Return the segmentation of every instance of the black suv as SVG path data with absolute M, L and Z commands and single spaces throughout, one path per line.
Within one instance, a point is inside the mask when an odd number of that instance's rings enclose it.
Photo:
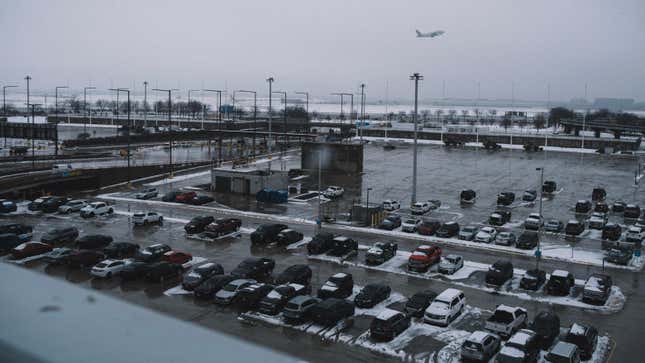
M 529 329 L 533 331 L 537 334 L 537 340 L 540 347 L 545 350 L 549 348 L 553 342 L 555 338 L 559 336 L 560 332 L 560 319 L 556 314 L 548 311 L 540 311 L 535 317 L 532 323 L 530 324 Z
M 497 210 L 489 216 L 489 224 L 495 226 L 501 226 L 510 221 L 511 219 L 511 212 L 507 210 Z
M 627 249 L 611 248 L 606 254 L 606 260 L 609 262 L 620 265 L 627 265 L 631 261 L 633 253 L 631 249 Z
M 183 271 L 181 265 L 162 261 L 160 262 L 156 262 L 149 265 L 145 274 L 145 277 L 147 281 L 162 282 L 179 277 Z
M 271 274 L 275 266 L 275 261 L 268 258 L 249 257 L 242 261 L 230 274 L 230 275 L 239 279 L 249 279 L 262 280 L 268 278 Z
M 353 303 L 344 299 L 334 298 L 330 298 L 315 305 L 311 308 L 311 314 L 313 322 L 319 325 L 326 326 L 333 326 L 342 320 L 354 316 L 355 308 Z
M 569 295 L 571 288 L 575 285 L 575 280 L 573 276 L 570 272 L 562 270 L 555 270 L 550 276 L 545 288 L 546 293 L 550 295 L 560 296 L 564 296 Z
M 391 292 L 391 288 L 384 284 L 367 284 L 356 296 L 354 300 L 355 305 L 360 308 L 371 308 L 381 302 L 385 300 L 390 296 Z
M 623 217 L 625 218 L 636 219 L 640 217 L 641 210 L 639 206 L 634 204 L 628 204 L 625 208 L 623 213 Z
M 191 272 L 184 276 L 182 283 L 182 288 L 187 291 L 192 291 L 205 281 L 209 279 L 210 277 L 224 274 L 224 269 L 219 263 L 209 262 L 196 267 Z
M 15 234 L 11 233 L 4 233 L 0 235 L 0 253 L 7 253 L 19 245 L 25 242 Z
M 557 185 L 555 181 L 547 180 L 546 182 L 545 180 L 542 186 L 542 192 L 544 193 L 548 193 L 550 194 L 555 192 L 557 188 Z
M 366 264 L 371 265 L 379 265 L 392 258 L 396 255 L 398 247 L 397 243 L 391 242 L 377 242 L 367 251 L 365 256 Z
M 485 281 L 488 286 L 493 286 L 498 287 L 504 284 L 513 277 L 513 266 L 511 262 L 502 260 L 503 261 L 498 261 L 491 265 L 485 276 Z
M 77 248 L 82 249 L 95 249 L 107 247 L 113 240 L 112 236 L 106 235 L 102 235 L 99 234 L 95 235 L 87 235 L 80 238 L 76 241 Z
M 605 240 L 616 241 L 620 239 L 622 231 L 622 229 L 620 225 L 616 223 L 607 223 L 603 228 L 602 235 L 601 239 Z M 604 243 L 603 244 L 603 248 L 605 248 Z
M 388 309 L 382 312 L 373 319 L 370 325 L 370 337 L 376 341 L 390 341 L 407 329 L 410 325 L 410 317 L 400 312 Z
M 608 213 L 609 211 L 609 205 L 605 202 L 598 202 L 595 204 L 594 211 L 595 212 L 604 213 Z
M 308 254 L 312 255 L 321 254 L 326 252 L 331 249 L 334 245 L 334 235 L 328 232 L 320 232 L 315 235 L 312 239 L 307 245 Z
M 538 243 L 539 237 L 537 231 L 532 231 L 525 230 L 521 234 L 517 240 L 516 247 L 522 249 L 532 249 L 536 247 Z
M 544 270 L 532 269 L 531 270 L 527 270 L 523 276 L 520 281 L 520 286 L 522 289 L 536 291 L 545 283 L 546 279 L 546 273 Z
M 422 317 L 425 311 L 432 302 L 437 295 L 435 292 L 428 290 L 415 293 L 406 303 L 404 310 L 406 314 L 410 315 L 414 317 Z
M 287 245 L 301 241 L 304 237 L 302 233 L 292 229 L 283 229 L 277 234 L 276 238 L 276 242 L 281 245 Z
M 592 201 L 597 202 L 606 200 L 605 199 L 607 194 L 605 189 L 603 188 L 594 188 L 592 192 Z
M 167 252 L 171 251 L 171 249 L 168 245 L 162 244 L 155 244 L 138 251 L 135 257 L 137 260 L 149 263 L 159 261 L 163 256 Z
M 235 297 L 235 303 L 241 308 L 250 310 L 258 307 L 263 298 L 264 298 L 274 289 L 274 285 L 263 283 L 254 283 L 243 288 L 238 291 Z
M 329 278 L 320 288 L 318 291 L 318 297 L 322 299 L 332 298 L 347 298 L 352 294 L 354 285 L 353 280 L 353 275 L 346 273 L 336 273 Z
M 380 223 L 379 228 L 382 229 L 388 230 L 392 230 L 401 226 L 402 223 L 401 216 L 397 214 L 390 214 Z
M 302 264 L 297 264 L 288 267 L 277 276 L 274 282 L 279 285 L 291 283 L 294 283 L 306 286 L 310 285 L 312 275 L 312 271 L 310 267 L 306 265 Z
M 515 194 L 512 192 L 502 192 L 498 194 L 497 199 L 497 205 L 506 206 L 507 206 L 513 203 L 515 199 Z
M 442 224 L 440 228 L 436 231 L 436 235 L 437 237 L 446 238 L 451 238 L 456 236 L 460 233 L 459 232 L 460 227 L 458 223 L 454 221 L 450 221 Z
M 64 243 L 69 242 L 74 242 L 80 233 L 76 227 L 64 227 L 62 228 L 58 228 L 51 230 L 44 234 L 41 238 L 41 242 L 46 243 L 51 245 L 55 245 Z
M 333 239 L 334 244 L 331 250 L 327 254 L 331 256 L 339 257 L 346 256 L 357 253 L 358 249 L 358 243 L 353 239 L 349 237 L 342 236 L 338 236 Z
M 237 278 L 229 275 L 216 275 L 211 277 L 199 285 L 194 291 L 195 297 L 203 299 L 213 299 L 216 293 L 220 290 L 225 286 Z
M 574 323 L 569 328 L 564 338 L 564 341 L 574 344 L 579 348 L 581 360 L 589 360 L 592 356 L 596 348 L 598 339 L 598 332 L 595 327 L 582 325 L 583 324 Z
M 40 209 L 43 212 L 48 213 L 52 213 L 57 212 L 59 207 L 65 204 L 70 200 L 69 198 L 61 197 L 51 197 L 43 203 L 41 204 Z
M 568 240 L 575 240 L 577 236 L 578 236 L 584 232 L 585 228 L 585 223 L 577 220 L 571 220 L 569 221 L 568 221 L 565 227 L 565 239 Z
M 604 304 L 607 300 L 611 292 L 612 286 L 613 285 L 612 278 L 608 275 L 604 274 L 594 273 L 589 277 L 585 283 L 582 294 L 583 298 L 583 302 L 592 303 L 597 303 Z
M 135 261 L 125 265 L 119 273 L 119 277 L 124 281 L 134 280 L 143 277 L 146 273 L 150 265 L 147 263 L 139 261 Z
M 129 257 L 133 255 L 138 251 L 140 247 L 138 244 L 127 242 L 113 242 L 104 248 L 103 251 L 107 258 L 112 258 L 112 259 Z
M 15 234 L 19 236 L 28 234 L 31 235 L 33 231 L 33 227 L 29 225 L 18 223 L 12 223 L 8 224 L 0 225 L 0 234 L 4 234 L 8 233 Z
M 277 315 L 293 297 L 300 295 L 306 295 L 305 286 L 297 284 L 287 284 L 285 285 L 280 285 L 275 288 L 265 296 L 264 296 L 260 302 L 259 307 L 260 312 L 269 315 Z
M 587 214 L 591 211 L 592 207 L 592 203 L 588 200 L 578 200 L 575 206 L 575 213 L 578 214 Z
M 215 220 L 214 216 L 196 216 L 189 221 L 184 227 L 185 232 L 188 234 L 197 234 L 203 232 L 205 227 L 209 224 L 214 222 Z
M 277 235 L 283 230 L 288 228 L 288 226 L 281 224 L 262 224 L 250 235 L 252 244 L 268 244 L 277 241 Z

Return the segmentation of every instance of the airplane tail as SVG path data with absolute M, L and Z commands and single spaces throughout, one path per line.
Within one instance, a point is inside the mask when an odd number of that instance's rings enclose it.
M 418 30 L 416 30 L 416 33 L 418 37 L 423 35 L 422 34 L 419 30 Z

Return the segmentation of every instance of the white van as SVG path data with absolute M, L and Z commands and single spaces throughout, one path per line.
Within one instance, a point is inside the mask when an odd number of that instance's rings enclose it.
M 460 315 L 466 303 L 465 294 L 460 290 L 452 288 L 448 288 L 436 297 L 430 305 L 425 311 L 424 318 L 424 322 L 436 325 L 447 326 L 450 322 Z

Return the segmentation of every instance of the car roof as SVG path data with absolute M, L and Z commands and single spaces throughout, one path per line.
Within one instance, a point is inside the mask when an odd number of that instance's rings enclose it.
M 563 356 L 567 357 L 572 355 L 573 351 L 577 350 L 577 346 L 571 343 L 566 342 L 562 341 L 560 341 L 548 352 L 556 355 Z
M 462 291 L 457 289 L 451 288 L 449 288 L 445 290 L 437 296 L 437 299 L 441 300 L 444 299 L 451 299 L 457 296 L 462 293 Z
M 468 341 L 481 344 L 487 337 L 491 335 L 490 333 L 482 331 L 475 331 L 467 338 L 467 342 Z
M 569 274 L 569 272 L 564 270 L 556 270 L 550 275 L 560 277 L 567 277 Z
M 345 273 L 337 273 L 331 276 L 334 278 L 346 278 L 344 277 L 349 276 Z
M 536 333 L 530 330 L 526 329 L 523 329 L 518 331 L 509 339 L 507 343 L 511 343 L 519 345 L 524 346 L 526 345 L 528 341 L 536 335 Z
M 401 314 L 401 312 L 395 310 L 389 309 L 386 308 L 377 314 L 376 319 L 381 320 L 388 320 L 393 317 L 399 314 Z
M 294 297 L 288 302 L 295 304 L 300 305 L 305 302 L 315 298 L 311 296 L 305 295 L 299 295 Z

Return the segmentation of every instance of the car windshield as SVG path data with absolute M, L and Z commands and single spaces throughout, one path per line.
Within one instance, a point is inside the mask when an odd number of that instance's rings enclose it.
M 513 316 L 510 312 L 503 310 L 496 310 L 491 318 L 495 321 L 504 323 L 508 324 L 514 320 Z
M 469 341 L 465 341 L 463 344 L 464 347 L 471 350 L 480 351 L 481 349 L 481 345 L 478 343 L 473 342 Z
M 333 277 L 330 277 L 328 282 L 330 282 L 336 285 L 337 285 L 343 282 L 345 278 L 344 276 L 342 277 L 337 277 L 331 276 Z
M 416 220 L 412 219 L 406 219 L 405 223 L 408 224 L 416 224 Z
M 104 262 L 100 262 L 102 263 L 99 263 L 95 266 L 99 268 L 104 268 L 108 266 L 108 264 Z
M 300 309 L 300 305 L 296 303 L 290 302 L 286 304 L 285 308 L 287 309 L 294 310 L 298 310 Z
M 462 231 L 467 233 L 471 233 L 476 231 L 477 229 L 476 227 L 468 226 L 466 227 L 464 227 Z
M 445 310 L 446 310 L 449 308 L 450 304 L 447 302 L 439 300 L 435 300 L 432 304 L 432 306 L 438 309 Z
M 223 290 L 231 292 L 235 292 L 238 286 L 238 285 L 228 283 L 223 289 Z
M 452 257 L 450 256 L 445 258 L 445 262 L 449 263 L 450 264 L 456 264 L 458 262 L 458 258 L 456 257 Z

